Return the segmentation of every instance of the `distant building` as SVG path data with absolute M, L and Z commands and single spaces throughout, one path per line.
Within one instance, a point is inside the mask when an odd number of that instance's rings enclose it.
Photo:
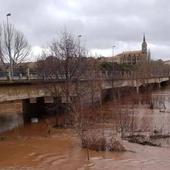
M 145 38 L 145 34 L 143 37 L 142 47 L 141 50 L 135 51 L 126 51 L 115 56 L 114 55 L 113 62 L 115 62 L 121 64 L 127 64 L 134 65 L 139 63 L 146 62 L 150 60 L 150 52 L 147 51 L 147 44 Z
M 166 64 L 170 65 L 170 60 L 166 60 L 165 62 L 164 60 L 164 64 Z

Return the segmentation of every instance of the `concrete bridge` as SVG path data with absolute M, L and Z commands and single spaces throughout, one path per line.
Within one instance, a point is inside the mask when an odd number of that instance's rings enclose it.
M 156 85 L 161 86 L 161 84 L 169 81 L 169 77 L 165 77 L 161 76 L 163 77 L 158 77 L 144 78 L 128 79 L 122 79 L 118 80 L 118 79 L 113 81 L 113 82 L 108 81 L 104 81 L 103 85 L 103 89 L 107 89 L 107 88 L 109 89 L 113 87 L 115 88 L 126 87 L 135 87 L 138 93 L 141 86 L 145 86 L 151 84 L 158 84 Z
M 0 102 L 11 101 L 23 99 L 26 99 L 40 97 L 51 96 L 51 88 L 56 87 L 54 88 L 58 88 L 61 92 L 62 87 L 64 86 L 65 82 L 64 80 L 18 80 L 15 80 L 11 81 L 0 81 Z M 86 80 L 81 80 L 78 82 L 76 80 L 70 82 L 71 86 L 71 93 L 74 97 L 75 90 L 77 83 L 79 83 L 80 88 L 83 89 L 88 88 L 91 84 L 95 82 L 95 86 L 100 86 L 100 90 L 105 90 L 114 88 L 131 87 L 132 87 L 136 88 L 137 92 L 141 86 L 145 86 L 151 84 L 156 84 L 161 87 L 161 84 L 169 81 L 169 77 L 153 77 L 151 78 L 147 78 L 127 79 L 116 79 L 114 80 L 110 79 L 106 79 Z
M 57 80 L 59 81 L 51 80 L 41 80 L 35 79 L 33 80 L 14 80 L 8 81 L 6 80 L 0 81 L 0 121 L 5 119 L 7 126 L 0 127 L 0 131 L 3 131 L 7 129 L 12 128 L 20 124 L 23 124 L 23 121 L 34 117 L 42 115 L 42 116 L 48 112 L 47 107 L 52 108 L 57 105 L 61 108 L 63 103 L 66 103 L 65 95 L 64 95 L 63 91 L 66 84 L 64 80 Z M 122 88 L 131 87 L 136 89 L 136 92 L 139 92 L 140 87 L 149 85 L 153 84 L 157 84 L 159 87 L 163 83 L 169 82 L 169 76 L 161 77 L 142 78 L 130 79 L 101 79 L 91 80 L 83 79 L 77 82 L 76 80 L 69 82 L 70 90 L 70 96 L 75 98 L 77 91 L 77 87 L 82 94 L 81 98 L 83 102 L 87 102 L 87 103 L 93 99 L 95 101 L 102 99 L 102 91 L 108 91 L 114 88 Z M 59 94 L 56 98 L 55 94 L 57 89 L 58 94 Z

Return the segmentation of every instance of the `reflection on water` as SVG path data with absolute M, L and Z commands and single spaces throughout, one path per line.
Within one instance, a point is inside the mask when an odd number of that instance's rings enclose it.
M 0 141 L 0 169 L 29 169 L 68 170 L 66 169 L 73 170 L 170 170 L 170 138 L 164 139 L 156 139 L 156 142 L 161 142 L 163 147 L 157 147 L 145 146 L 129 143 L 127 141 L 123 141 L 123 143 L 126 147 L 128 151 L 123 153 L 113 152 L 100 152 L 90 151 L 90 162 L 87 161 L 86 150 L 81 148 L 79 138 L 73 130 L 69 129 L 52 129 L 52 135 L 49 137 L 46 122 L 42 121 L 37 124 L 27 125 L 2 134 L 4 136 L 4 140 Z M 124 113 L 130 110 L 129 114 L 134 116 L 135 120 L 134 119 L 135 124 L 133 128 L 133 131 L 152 133 L 156 131 L 166 134 L 170 132 L 170 90 L 165 90 L 152 93 L 152 95 L 140 95 L 140 101 L 134 103 L 126 98 L 127 102 L 124 101 L 118 105 Z M 103 108 L 105 118 L 106 134 L 109 134 L 109 128 L 114 125 L 112 117 L 117 121 L 115 114 L 121 110 L 116 108 L 112 101 L 104 105 Z M 163 106 L 166 109 L 161 110 Z M 150 107 L 151 103 L 154 107 Z M 127 122 L 123 119 L 123 123 Z
M 8 116 L 4 115 L 0 115 L 0 133 L 14 128 L 20 126 L 18 125 L 22 125 L 23 123 L 23 119 L 21 114 L 13 114 L 15 115 L 10 115 Z

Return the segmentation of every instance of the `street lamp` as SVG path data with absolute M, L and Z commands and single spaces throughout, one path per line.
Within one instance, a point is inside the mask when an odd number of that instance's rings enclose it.
M 9 26 L 9 21 L 8 17 L 12 16 L 11 15 L 11 13 L 7 13 L 6 15 L 7 19 L 7 34 L 8 48 L 9 52 L 10 66 L 10 76 L 12 79 L 13 75 L 13 66 L 11 54 L 11 40 L 10 37 L 11 39 L 10 35 L 11 37 L 10 33 L 11 34 Z
M 79 50 L 78 48 L 79 52 L 79 58 L 80 56 L 80 47 L 81 39 L 82 35 L 78 35 L 78 44 Z
M 112 76 L 113 76 L 114 68 L 114 50 L 116 46 L 114 44 L 112 47 Z M 113 78 L 113 77 L 112 77 L 112 78 Z
M 8 17 L 11 16 L 11 13 L 7 13 L 6 18 L 7 16 L 7 27 L 8 25 Z
M 116 46 L 114 44 L 112 47 L 112 100 L 113 98 L 114 93 L 113 95 L 114 92 L 113 91 L 113 86 L 114 72 L 114 50 Z
M 114 44 L 112 47 L 112 57 L 114 57 L 114 50 L 116 46 Z
M 80 40 L 82 36 L 83 35 L 78 35 L 78 40 L 79 46 L 80 48 Z

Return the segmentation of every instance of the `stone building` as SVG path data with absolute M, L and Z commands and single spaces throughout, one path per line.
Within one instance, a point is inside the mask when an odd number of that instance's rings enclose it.
M 128 64 L 132 65 L 144 62 L 148 62 L 150 59 L 150 52 L 148 52 L 147 48 L 147 44 L 145 38 L 145 34 L 143 37 L 142 47 L 141 50 L 135 51 L 126 51 L 119 54 L 115 56 L 114 55 L 113 62 L 121 64 Z

